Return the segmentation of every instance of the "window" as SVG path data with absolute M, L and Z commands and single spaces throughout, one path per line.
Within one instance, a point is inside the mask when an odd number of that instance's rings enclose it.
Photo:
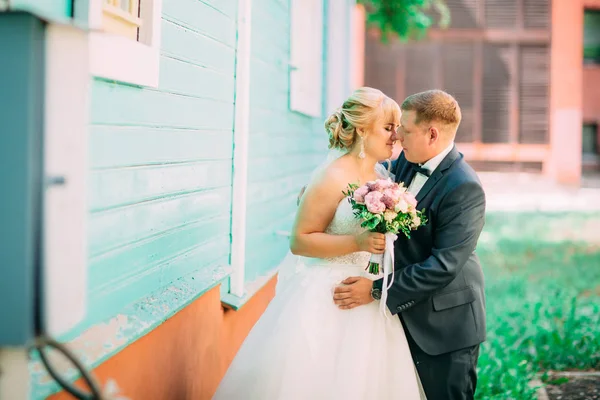
M 91 30 L 89 37 L 90 73 L 94 76 L 141 86 L 157 87 L 159 76 L 160 35 L 162 8 L 162 0 L 75 0 L 75 18 L 87 26 Z
M 291 0 L 291 54 L 290 77 L 290 109 L 310 116 L 321 117 L 322 108 L 323 38 L 323 0 Z
M 589 64 L 600 64 L 600 11 L 594 11 L 586 10 L 584 14 L 584 63 Z
M 141 25 L 140 10 L 140 0 L 104 0 L 102 12 L 103 31 L 117 34 L 136 41 L 138 40 L 138 31 Z

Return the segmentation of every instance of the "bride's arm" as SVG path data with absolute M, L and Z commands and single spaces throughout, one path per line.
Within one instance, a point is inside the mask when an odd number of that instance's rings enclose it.
M 347 187 L 347 182 L 343 182 L 343 173 L 334 169 L 330 169 L 308 186 L 301 199 L 290 241 L 290 249 L 293 254 L 317 258 L 334 257 L 348 254 L 359 251 L 370 251 L 374 253 L 382 253 L 385 246 L 383 235 L 368 232 L 357 236 L 351 235 L 334 235 L 323 233 L 333 218 L 340 202 L 345 197 L 342 193 Z

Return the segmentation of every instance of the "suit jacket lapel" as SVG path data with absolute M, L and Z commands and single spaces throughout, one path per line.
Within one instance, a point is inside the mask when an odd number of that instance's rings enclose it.
M 396 173 L 395 180 L 398 183 L 402 182 L 407 187 L 409 186 L 415 174 L 415 172 L 411 165 L 405 158 L 403 153 L 399 156 L 397 167 L 395 173 Z
M 431 175 L 418 193 L 416 197 L 417 202 L 420 202 L 430 191 L 441 178 L 446 170 L 451 166 L 460 155 L 455 146 L 454 146 L 448 155 L 444 158 L 440 164 Z

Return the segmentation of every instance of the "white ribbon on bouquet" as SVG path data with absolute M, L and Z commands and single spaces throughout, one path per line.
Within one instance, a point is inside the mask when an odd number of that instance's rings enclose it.
M 380 301 L 380 310 L 383 314 L 385 316 L 389 318 L 389 316 L 386 312 L 388 293 L 389 288 L 391 287 L 394 281 L 394 243 L 397 238 L 396 234 L 389 232 L 385 234 L 385 249 L 383 254 L 373 254 L 371 257 L 370 262 L 374 262 L 379 264 L 383 273 L 383 278 L 382 293 Z M 391 271 L 391 280 L 389 276 L 389 271 Z

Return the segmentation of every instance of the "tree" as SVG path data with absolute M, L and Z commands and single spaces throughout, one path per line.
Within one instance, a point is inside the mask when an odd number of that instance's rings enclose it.
M 357 0 L 357 3 L 364 5 L 367 16 L 367 27 L 377 27 L 381 32 L 381 38 L 385 42 L 395 35 L 402 40 L 416 39 L 421 38 L 434 23 L 434 11 L 439 14 L 439 19 L 438 26 L 443 27 L 448 26 L 450 19 L 450 14 L 444 0 Z

